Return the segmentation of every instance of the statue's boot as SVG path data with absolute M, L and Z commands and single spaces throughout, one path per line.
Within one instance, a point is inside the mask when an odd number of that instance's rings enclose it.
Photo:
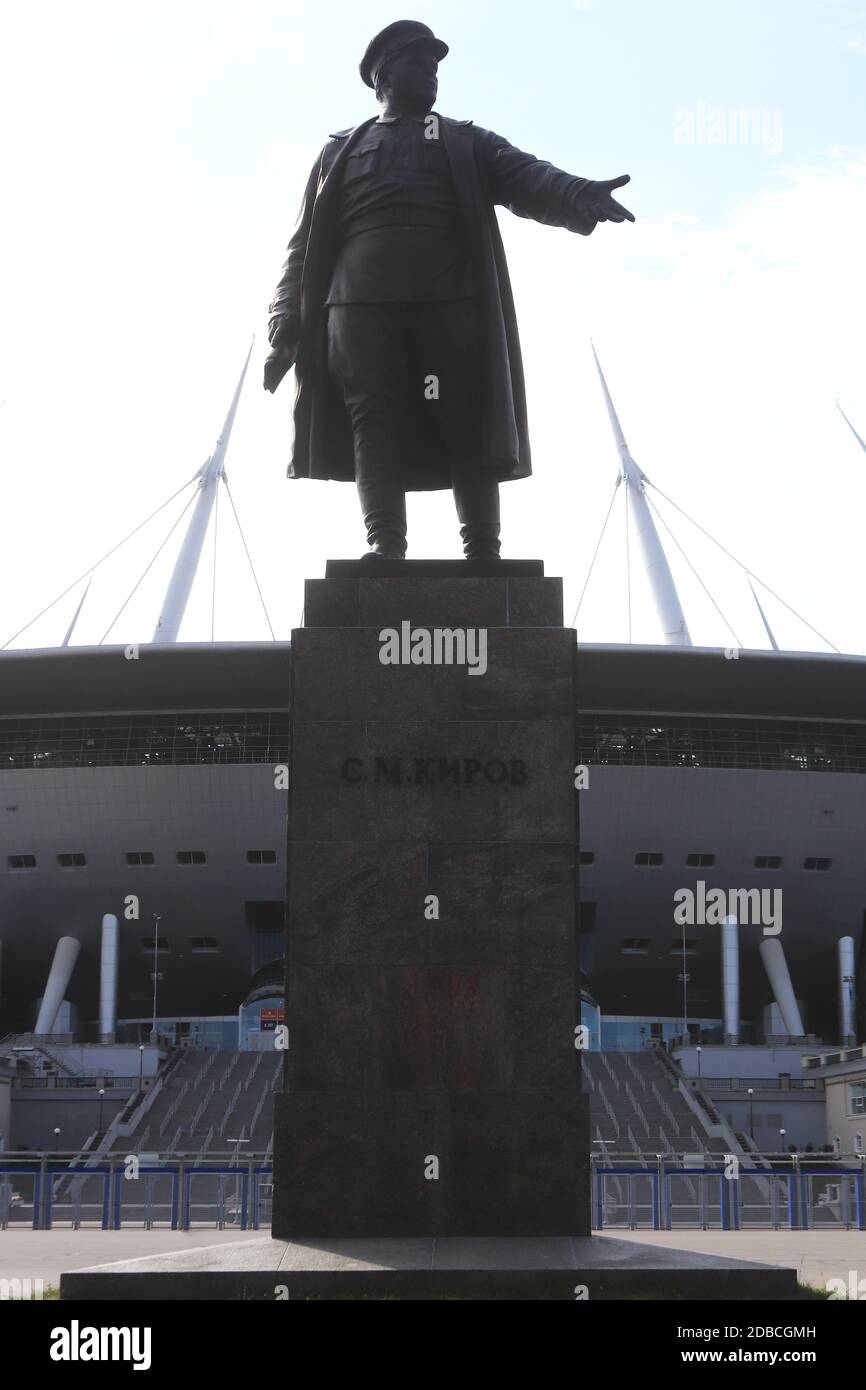
M 393 480 L 362 479 L 358 481 L 358 491 L 370 550 L 363 558 L 374 558 L 404 560 L 407 548 L 407 522 L 405 489 Z
M 473 470 L 454 476 L 453 489 L 465 559 L 501 559 L 499 481 L 488 473 Z
M 466 559 L 492 559 L 499 560 L 501 556 L 500 527 L 499 523 L 477 523 L 463 526 L 460 531 Z

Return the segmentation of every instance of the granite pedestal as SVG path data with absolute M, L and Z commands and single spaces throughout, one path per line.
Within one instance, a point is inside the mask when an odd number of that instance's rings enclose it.
M 795 1270 L 596 1236 L 589 1238 L 484 1238 L 282 1241 L 260 1237 L 247 1242 L 185 1250 L 61 1275 L 61 1297 L 64 1301 L 241 1300 L 272 1301 L 483 1300 L 604 1301 L 608 1300 L 713 1301 L 747 1300 L 751 1302 L 797 1299 L 798 1289 Z
M 285 1092 L 276 1098 L 273 1235 L 281 1240 L 364 1237 L 531 1237 L 588 1235 L 590 1218 L 588 1104 L 581 1091 L 577 938 L 576 704 L 574 632 L 563 627 L 561 580 L 545 579 L 539 562 L 473 566 L 331 564 L 326 579 L 307 583 L 304 627 L 292 634 L 291 755 L 289 826 Z M 468 664 L 444 664 L 455 634 L 469 632 Z M 400 664 L 382 664 L 389 631 L 402 643 Z

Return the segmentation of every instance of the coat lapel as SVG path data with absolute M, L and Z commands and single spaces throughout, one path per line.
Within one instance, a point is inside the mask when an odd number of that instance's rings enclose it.
M 348 153 L 377 119 L 373 117 L 353 129 L 329 163 L 327 158 L 329 147 L 326 148 L 318 190 L 313 207 L 308 243 L 309 251 L 304 263 L 301 287 L 301 307 L 303 318 L 305 305 L 315 313 L 318 309 L 320 300 L 327 292 L 327 286 L 323 282 L 330 272 L 329 260 L 339 219 L 339 203 L 342 185 L 342 172 Z
M 450 162 L 459 205 L 467 227 L 474 232 L 477 227 L 476 191 L 477 183 L 474 154 L 474 134 L 471 122 L 458 122 L 440 117 L 441 137 Z

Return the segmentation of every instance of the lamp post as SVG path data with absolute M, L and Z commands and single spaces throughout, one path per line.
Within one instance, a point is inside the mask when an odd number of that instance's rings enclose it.
M 54 1152 L 57 1153 L 59 1145 L 59 1139 L 61 1132 L 60 1126 L 53 1129 L 54 1139 Z
M 696 1049 L 697 1059 L 698 1075 L 699 1085 L 702 1078 L 702 1049 L 699 1044 Z
M 139 1069 L 139 1093 L 143 1088 L 143 1064 L 144 1044 L 140 1044 L 139 1047 L 140 1064 Z
M 686 926 L 684 921 L 682 932 L 682 973 L 680 977 L 683 987 L 684 1042 L 688 1046 L 689 1038 L 688 999 L 688 989 L 689 975 L 687 967 L 687 949 Z
M 158 932 L 161 916 L 155 913 L 153 915 L 154 925 L 154 952 L 152 977 L 153 983 L 153 997 L 151 1042 L 156 1046 L 157 1038 L 157 986 L 160 975 L 157 969 L 158 959 L 158 945 L 159 941 Z
M 240 1145 L 247 1144 L 251 1141 L 244 1138 L 231 1139 L 233 1138 L 227 1138 L 226 1143 L 235 1145 L 234 1160 L 234 1166 L 238 1167 Z M 236 1177 L 235 1192 L 235 1208 L 240 1225 L 240 1181 L 238 1172 Z
M 754 1144 L 753 1119 L 753 1104 L 754 1088 L 748 1088 L 749 1106 L 749 1131 L 751 1140 Z
M 104 1088 L 100 1087 L 98 1093 L 99 1099 L 98 1131 L 100 1136 L 102 1135 L 103 1119 L 103 1102 L 105 1093 Z
M 781 1151 L 783 1155 L 785 1152 L 785 1146 L 786 1130 L 784 1127 L 779 1130 L 780 1138 Z

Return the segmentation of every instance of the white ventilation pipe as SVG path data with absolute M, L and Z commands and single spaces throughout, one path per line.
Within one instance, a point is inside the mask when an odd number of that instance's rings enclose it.
M 843 1047 L 850 1047 L 856 1045 L 855 1019 L 855 943 L 851 936 L 840 938 L 837 944 L 838 961 L 839 1014 L 840 1040 Z
M 723 1012 L 723 1039 L 725 1044 L 735 1045 L 739 1044 L 740 1026 L 740 986 L 738 924 L 735 916 L 727 916 L 721 926 L 721 953 Z
M 99 1038 L 101 1043 L 114 1043 L 116 1034 L 117 985 L 118 973 L 119 929 L 117 916 L 113 914 L 105 914 L 102 919 L 100 978 L 100 1007 Z
M 784 1026 L 789 1036 L 796 1037 L 804 1036 L 804 1028 L 783 949 L 780 941 L 776 938 L 765 938 L 760 945 L 759 950 L 773 993 L 775 1001 L 779 1008 Z
M 35 1027 L 35 1034 L 41 1036 L 49 1036 L 52 1032 L 81 949 L 79 941 L 67 936 L 58 940 Z

